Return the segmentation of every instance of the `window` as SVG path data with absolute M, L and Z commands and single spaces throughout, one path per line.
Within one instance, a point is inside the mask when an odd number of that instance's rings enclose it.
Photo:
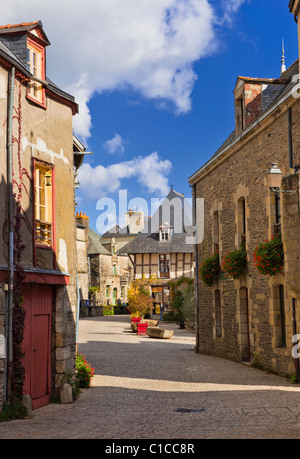
M 35 236 L 36 244 L 48 247 L 52 247 L 52 207 L 53 195 L 52 182 L 53 170 L 49 166 L 35 162 Z
M 109 286 L 106 286 L 106 298 L 108 299 L 109 298 L 110 290 Z
M 216 326 L 216 337 L 221 337 L 222 335 L 221 316 L 221 307 L 220 290 L 216 290 L 215 293 L 215 308 Z
M 169 264 L 170 260 L 170 256 L 167 254 L 160 254 L 159 257 L 159 265 L 160 277 L 163 278 L 168 278 L 170 277 Z
M 125 297 L 125 288 L 123 285 L 121 288 L 121 298 L 124 299 Z
M 236 125 L 237 133 L 240 133 L 244 128 L 244 104 L 242 96 L 241 98 L 236 99 Z
M 274 236 L 279 234 L 281 231 L 281 206 L 280 193 L 275 193 L 275 222 L 274 226 L 273 231 Z
M 240 247 L 245 247 L 246 243 L 246 205 L 245 198 L 243 197 L 238 200 L 238 232 L 240 243 Z
M 116 276 L 116 265 L 113 265 L 113 276 Z
M 27 48 L 27 68 L 30 73 L 35 77 L 43 81 L 45 77 L 44 65 L 43 48 L 39 47 L 39 46 L 28 41 Z M 32 79 L 30 83 L 29 82 L 28 95 L 29 97 L 42 104 L 44 103 L 44 92 L 42 84 L 36 80 Z
M 169 231 L 166 229 L 162 229 L 161 232 L 161 241 L 169 241 Z
M 219 214 L 217 210 L 213 215 L 213 244 L 214 252 L 219 250 Z
M 173 228 L 167 223 L 163 223 L 159 228 L 159 241 L 162 242 L 169 242 L 171 239 L 173 231 Z
M 274 316 L 275 334 L 275 347 L 286 347 L 286 323 L 285 316 L 284 293 L 284 289 L 283 285 L 277 285 L 274 289 L 274 310 L 275 318 Z

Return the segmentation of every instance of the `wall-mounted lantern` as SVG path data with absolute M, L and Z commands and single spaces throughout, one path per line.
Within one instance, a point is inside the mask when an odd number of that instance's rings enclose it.
M 45 185 L 47 186 L 51 186 L 51 177 L 52 177 L 49 171 L 47 171 L 44 176 L 45 178 Z
M 268 185 L 271 190 L 277 194 L 280 193 L 297 193 L 297 191 L 295 190 L 282 190 L 280 189 L 283 173 L 282 175 L 281 169 L 277 167 L 276 163 L 272 163 L 272 165 L 267 175 L 268 181 Z
M 272 163 L 272 165 L 267 175 L 268 181 L 268 185 L 271 190 L 275 192 L 278 192 L 280 188 L 282 177 L 283 175 L 280 169 L 280 168 L 277 167 L 276 163 Z

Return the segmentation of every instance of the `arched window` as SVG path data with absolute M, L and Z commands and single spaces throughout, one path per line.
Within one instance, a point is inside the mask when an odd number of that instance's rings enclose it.
M 218 211 L 215 211 L 213 215 L 213 247 L 214 251 L 218 251 L 219 249 L 219 215 Z
M 240 247 L 242 247 L 246 245 L 246 204 L 245 199 L 246 198 L 242 197 L 238 200 L 238 231 Z

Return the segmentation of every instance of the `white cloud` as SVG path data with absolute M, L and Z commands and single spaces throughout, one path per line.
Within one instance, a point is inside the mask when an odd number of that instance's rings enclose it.
M 215 50 L 217 43 L 214 27 L 217 21 L 216 12 L 207 0 L 53 0 L 49 1 L 33 0 L 0 0 L 1 7 L 1 24 L 27 22 L 40 19 L 52 44 L 47 50 L 47 75 L 63 88 L 75 96 L 80 105 L 80 114 L 74 118 L 76 133 L 84 138 L 89 137 L 92 124 L 88 103 L 93 94 L 123 88 L 127 86 L 132 87 L 145 97 L 164 102 L 171 102 L 178 113 L 187 113 L 191 107 L 191 95 L 197 76 L 193 69 L 194 63 Z M 226 19 L 238 9 L 243 0 L 226 0 Z
M 79 170 L 78 177 L 80 183 L 79 192 L 89 199 L 97 200 L 110 194 L 120 189 L 122 180 L 134 178 L 141 184 L 151 193 L 158 193 L 163 196 L 167 194 L 169 189 L 167 176 L 171 169 L 172 165 L 170 161 L 160 159 L 156 151 L 147 156 L 140 156 L 131 160 L 110 165 L 107 167 L 100 165 L 93 167 L 88 163 L 84 163 Z
M 113 154 L 117 152 L 119 153 L 123 153 L 125 148 L 124 147 L 124 142 L 122 138 L 119 134 L 116 133 L 114 137 L 110 140 L 106 141 L 103 145 L 104 148 L 108 153 Z

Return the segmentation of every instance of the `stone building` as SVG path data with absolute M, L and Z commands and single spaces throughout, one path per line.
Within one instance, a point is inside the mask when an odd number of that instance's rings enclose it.
M 73 117 L 79 110 L 73 97 L 59 88 L 48 78 L 46 66 L 46 50 L 50 43 L 40 21 L 0 27 L 0 108 L 1 194 L 0 213 L 2 239 L 0 245 L 0 407 L 13 396 L 27 395 L 34 409 L 49 403 L 51 395 L 58 395 L 61 382 L 67 372 L 75 373 L 77 298 L 75 244 L 75 207 L 74 172 L 79 152 L 73 149 Z
M 191 279 L 194 275 L 194 270 L 193 245 L 191 241 L 191 214 L 188 201 L 184 199 L 184 196 L 176 192 L 172 187 L 168 195 L 148 222 L 140 233 L 136 236 L 134 240 L 123 246 L 118 253 L 123 254 L 127 254 L 131 263 L 133 272 L 132 279 L 149 279 L 152 296 L 154 300 L 154 314 L 160 314 L 161 303 L 165 311 L 170 306 L 170 281 L 175 281 L 185 277 Z
M 300 299 L 299 266 L 300 254 L 299 199 L 300 133 L 300 104 L 297 92 L 298 86 L 298 60 L 286 71 L 283 60 L 281 75 L 274 79 L 238 77 L 234 92 L 235 116 L 235 129 L 216 153 L 189 178 L 195 204 L 198 198 L 204 198 L 204 215 L 195 215 L 197 226 L 200 217 L 204 219 L 204 240 L 195 246 L 198 326 L 196 347 L 199 352 L 227 358 L 240 362 L 251 362 L 265 369 L 284 375 L 299 374 L 298 359 L 292 358 L 293 336 L 300 331 Z M 279 234 L 282 238 L 284 254 L 283 270 L 275 275 L 260 275 L 253 260 L 253 254 L 262 241 L 270 240 Z M 227 254 L 245 247 L 247 259 L 246 272 L 236 279 L 225 271 L 222 262 Z M 221 271 L 212 286 L 207 286 L 199 274 L 204 261 L 214 253 L 218 253 Z M 270 186 L 268 172 L 272 169 L 275 174 L 281 181 L 280 188 Z
M 120 303 L 122 304 L 127 302 L 127 292 L 130 282 L 130 275 L 131 271 L 127 254 L 119 255 L 117 251 L 117 243 L 113 235 L 109 238 L 107 233 L 104 243 L 102 237 L 100 236 L 89 227 L 89 218 L 84 214 L 78 212 L 76 216 L 77 230 L 77 247 L 78 273 L 80 300 L 87 300 L 90 296 L 91 287 L 94 288 L 93 296 L 98 305 L 110 305 L 114 306 Z

